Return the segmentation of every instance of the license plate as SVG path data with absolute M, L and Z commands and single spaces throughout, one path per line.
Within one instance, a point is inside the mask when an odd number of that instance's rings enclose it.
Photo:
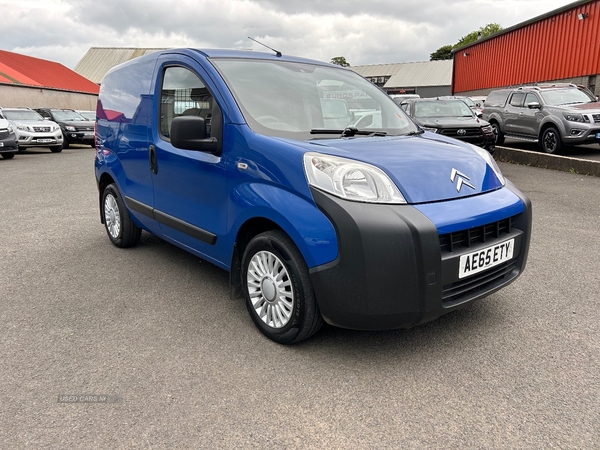
M 514 246 L 515 241 L 514 238 L 507 241 L 461 256 L 459 263 L 459 279 L 469 276 L 488 269 L 500 264 L 513 258 Z
M 86 136 L 90 136 L 94 134 L 93 132 L 84 132 L 85 137 Z
M 50 143 L 55 141 L 52 139 L 37 139 L 37 142 L 40 143 Z

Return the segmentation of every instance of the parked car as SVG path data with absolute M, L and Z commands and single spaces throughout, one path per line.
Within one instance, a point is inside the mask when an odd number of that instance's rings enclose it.
M 302 341 L 317 332 L 323 322 L 351 329 L 379 330 L 414 326 L 470 304 L 513 282 L 525 268 L 530 239 L 531 203 L 503 174 L 486 150 L 440 134 L 425 133 L 378 87 L 350 70 L 332 64 L 267 53 L 226 50 L 173 49 L 145 55 L 110 69 L 101 85 L 97 107 L 95 173 L 98 187 L 100 215 L 110 241 L 119 248 L 137 245 L 143 229 L 230 272 L 231 292 L 241 294 L 256 326 L 270 339 L 286 344 Z M 337 107 L 323 109 L 322 98 L 348 98 L 349 110 L 373 111 L 360 117 L 364 128 L 348 126 L 342 121 L 336 130 L 324 119 Z M 174 100 L 190 105 L 184 111 Z M 219 317 L 222 327 L 231 317 Z
M 493 154 L 495 147 L 495 136 L 489 123 L 477 117 L 463 100 L 449 98 L 445 99 L 439 98 L 411 99 L 403 101 L 401 108 L 407 112 L 420 127 L 427 131 L 461 140 L 484 148 Z
M 391 94 L 389 95 L 397 105 L 400 105 L 404 100 L 411 99 L 420 98 L 420 94 Z
M 95 121 L 96 119 L 96 112 L 91 110 L 76 110 L 77 114 L 78 113 L 86 119 L 91 121 Z
M 94 131 L 94 125 L 88 120 L 72 109 L 36 108 L 35 110 L 43 117 L 56 123 L 60 126 L 63 136 L 63 147 L 67 148 L 74 143 L 91 145 L 93 147 L 95 146 Z
M 464 101 L 474 113 L 477 117 L 482 117 L 482 113 L 483 107 L 482 109 L 481 105 L 476 104 L 472 98 L 467 96 L 438 96 L 440 97 L 436 97 L 441 100 L 450 99 L 458 99 Z
M 487 96 L 483 95 L 485 96 L 470 96 L 469 98 L 474 102 L 476 107 L 483 109 Z
M 0 155 L 5 159 L 9 159 L 13 158 L 17 150 L 16 136 L 15 135 L 14 128 L 9 121 L 5 119 L 0 112 Z
M 567 145 L 600 143 L 600 103 L 586 92 L 573 84 L 553 84 L 549 85 L 524 86 L 517 88 L 492 91 L 487 98 L 484 109 L 483 118 L 489 121 L 495 131 L 497 144 L 502 144 L 505 138 L 512 138 L 537 143 L 544 152 L 551 154 L 562 153 Z
M 2 113 L 6 119 L 10 121 L 15 129 L 19 152 L 32 147 L 46 147 L 55 153 L 61 152 L 63 148 L 63 136 L 59 125 L 43 118 L 35 111 L 29 108 L 3 108 Z

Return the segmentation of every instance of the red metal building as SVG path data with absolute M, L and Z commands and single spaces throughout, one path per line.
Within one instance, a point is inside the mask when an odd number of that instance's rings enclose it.
M 571 82 L 589 87 L 598 96 L 600 91 L 600 0 L 580 0 L 548 13 L 506 29 L 498 33 L 458 49 L 454 53 L 452 91 L 457 94 L 485 95 L 495 88 L 545 82 Z
M 98 94 L 99 90 L 99 86 L 70 69 L 58 63 L 46 60 L 6 51 L 0 49 L 0 83 L 50 88 L 62 90 Z

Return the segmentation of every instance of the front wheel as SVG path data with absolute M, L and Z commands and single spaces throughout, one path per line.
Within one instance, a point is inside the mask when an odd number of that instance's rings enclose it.
M 309 338 L 319 330 L 324 323 L 318 307 L 306 264 L 300 252 L 290 238 L 283 231 L 276 230 L 262 233 L 253 238 L 244 251 L 241 270 L 242 287 L 247 307 L 252 319 L 261 332 L 271 339 L 282 344 L 293 344 Z
M 69 142 L 64 134 L 63 135 L 63 143 L 62 145 L 64 149 L 68 149 L 70 145 Z
M 138 244 L 141 236 L 141 229 L 134 224 L 126 208 L 122 198 L 115 184 L 109 184 L 103 191 L 102 196 L 101 211 L 108 237 L 115 246 L 122 248 L 132 247 Z
M 1 153 L 2 158 L 7 159 L 12 159 L 14 157 L 15 153 L 13 152 L 8 152 L 4 153 Z
M 63 145 L 59 145 L 50 147 L 49 148 L 52 153 L 58 153 L 62 152 L 63 148 Z
M 504 135 L 500 129 L 499 125 L 494 122 L 490 124 L 493 130 L 495 137 L 495 145 L 501 145 L 503 144 L 505 139 Z
M 543 131 L 540 143 L 542 149 L 545 153 L 552 154 L 558 154 L 562 152 L 564 148 L 564 145 L 561 139 L 559 132 L 555 127 L 552 126 L 547 128 Z

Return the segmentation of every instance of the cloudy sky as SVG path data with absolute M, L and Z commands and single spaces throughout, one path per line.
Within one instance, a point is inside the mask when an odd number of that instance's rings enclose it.
M 326 61 L 336 56 L 343 56 L 353 65 L 418 61 L 427 61 L 431 53 L 443 45 L 454 44 L 463 36 L 489 23 L 497 23 L 506 28 L 571 3 L 564 0 L 238 0 L 0 0 L 3 27 L 0 49 L 56 61 L 72 69 L 90 47 L 174 47 L 185 46 L 215 48 L 261 49 L 246 37 L 251 36 L 287 54 Z

